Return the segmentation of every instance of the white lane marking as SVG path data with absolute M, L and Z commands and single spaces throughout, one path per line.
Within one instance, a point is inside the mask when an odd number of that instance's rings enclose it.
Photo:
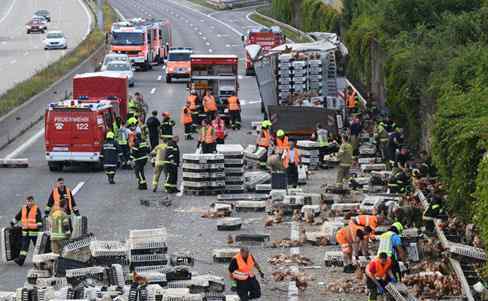
M 207 39 L 204 35 L 202 38 L 203 40 L 207 40 Z
M 211 53 L 214 51 L 211 49 L 208 50 L 210 54 Z
M 291 281 L 289 282 L 288 293 L 288 300 L 291 301 L 297 301 L 298 299 L 298 289 L 296 285 L 296 281 Z M 291 227 L 291 232 L 290 239 L 298 241 L 300 239 L 299 228 L 299 224 L 296 222 L 292 222 Z M 296 255 L 300 254 L 300 250 L 298 247 L 294 247 L 290 249 L 290 255 Z M 299 270 L 297 265 L 290 267 L 292 272 L 298 272 Z
M 24 51 L 24 56 L 28 56 L 29 54 L 29 52 L 27 50 L 25 53 Z
M 15 60 L 10 61 L 10 64 L 14 64 L 18 61 L 14 59 Z
M 162 79 L 162 75 L 159 75 L 157 78 L 158 82 L 159 81 Z
M 246 19 L 250 22 L 256 25 L 261 26 L 263 26 L 250 18 L 250 15 L 254 13 L 254 11 L 253 11 L 251 12 L 246 15 Z
M 8 43 L 5 41 L 4 41 L 0 44 L 5 45 Z
M 125 17 L 117 8 L 113 7 L 114 10 L 119 17 L 122 21 L 126 21 L 126 18 Z
M 201 32 L 197 33 L 200 35 L 203 35 L 203 33 Z
M 232 44 L 231 47 L 242 47 L 242 45 L 238 44 Z
M 90 33 L 93 20 L 92 21 L 92 16 L 84 2 L 85 1 L 79 0 L 78 1 L 81 6 L 82 6 L 85 13 L 88 19 L 88 23 L 86 29 L 86 30 L 82 38 L 83 41 L 89 34 Z
M 82 181 L 78 183 L 72 190 L 72 192 L 73 196 L 77 194 L 81 189 L 85 183 L 85 182 Z
M 14 158 L 18 155 L 20 154 L 33 144 L 34 142 L 42 136 L 44 135 L 44 129 L 43 129 L 36 133 L 26 141 L 18 147 L 5 157 L 5 159 L 10 159 Z
M 227 49 L 228 48 L 232 46 L 230 44 L 226 44 Z
M 152 88 L 152 91 L 151 89 L 150 94 L 154 94 L 156 92 L 156 88 Z
M 193 11 L 198 14 L 202 15 L 209 18 L 218 23 L 226 27 L 238 35 L 241 36 L 243 35 L 240 31 L 228 24 L 222 21 L 217 19 L 209 14 L 206 14 L 194 8 L 183 5 L 182 4 L 177 2 L 178 1 L 168 0 L 171 2 L 176 5 L 187 9 Z
M 13 0 L 11 4 L 7 10 L 4 16 L 0 19 L 0 23 L 1 23 L 8 17 L 12 10 L 16 2 L 16 0 Z
M 210 46 L 210 43 L 208 42 L 204 43 L 207 45 L 205 46 Z

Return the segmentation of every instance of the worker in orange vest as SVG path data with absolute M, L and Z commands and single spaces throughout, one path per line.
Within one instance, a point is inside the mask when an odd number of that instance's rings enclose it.
M 261 122 L 261 130 L 258 135 L 256 143 L 256 151 L 260 147 L 267 149 L 263 156 L 259 159 L 259 164 L 261 168 L 266 168 L 267 164 L 268 154 L 269 145 L 270 147 L 271 137 L 270 128 L 272 124 L 269 120 L 265 120 Z
M 11 222 L 12 227 L 16 225 L 20 221 L 22 229 L 21 248 L 19 255 L 20 256 L 14 260 L 21 267 L 24 263 L 28 253 L 30 242 L 32 242 L 35 247 L 37 240 L 37 236 L 39 232 L 42 227 L 42 217 L 41 212 L 37 205 L 35 204 L 33 196 L 28 196 L 25 201 L 25 204 L 17 214 Z
M 393 274 L 392 269 L 393 265 L 392 260 L 385 252 L 381 252 L 377 257 L 370 261 L 367 266 L 365 270 L 366 276 L 366 284 L 369 291 L 368 301 L 373 301 L 377 300 L 377 296 L 384 294 L 385 287 L 389 282 L 396 283 L 396 279 Z
M 285 150 L 289 149 L 288 135 L 287 137 L 282 129 L 279 129 L 276 134 L 275 147 L 275 151 L 278 153 L 284 153 Z
M 223 119 L 217 114 L 215 119 L 212 121 L 212 125 L 216 132 L 216 143 L 219 144 L 224 144 L 226 135 L 225 132 L 225 123 Z
M 65 212 L 68 216 L 72 214 L 79 215 L 79 211 L 70 189 L 64 185 L 64 178 L 58 178 L 56 183 L 50 195 L 47 205 L 45 209 L 45 214 L 48 216 L 53 206 L 59 206 L 60 200 L 63 199 L 65 200 L 64 209 Z
M 199 111 L 198 108 L 199 107 L 198 100 L 198 96 L 195 90 L 191 90 L 191 92 L 189 96 L 187 98 L 187 103 L 188 101 L 190 105 L 189 107 L 191 111 L 193 123 L 196 125 L 199 125 L 198 118 Z
M 191 106 L 191 102 L 187 101 L 185 106 L 183 107 L 180 120 L 182 124 L 184 127 L 185 136 L 185 140 L 191 140 L 193 139 L 192 135 L 193 129 L 193 120 Z
M 207 90 L 205 95 L 203 99 L 203 105 L 205 114 L 206 113 L 209 120 L 213 120 L 214 119 L 218 109 L 217 106 L 216 100 L 211 90 Z
M 370 227 L 366 227 L 362 229 L 353 225 L 349 225 L 340 229 L 336 234 L 336 241 L 340 246 L 343 254 L 344 266 L 343 273 L 353 273 L 354 269 L 353 265 L 359 253 L 360 245 L 361 241 L 368 239 L 369 235 L 372 231 Z M 367 253 L 362 255 L 368 255 Z
M 261 288 L 252 270 L 256 268 L 263 280 L 264 274 L 259 265 L 249 251 L 248 247 L 241 247 L 240 252 L 232 258 L 228 268 L 232 282 L 231 288 L 235 289 L 241 301 L 247 301 L 251 299 L 258 299 L 261 295 Z
M 232 95 L 227 99 L 230 118 L 230 123 L 233 130 L 239 130 L 241 126 L 241 111 L 240 102 L 235 92 L 232 92 Z
M 289 149 L 284 151 L 282 159 L 283 164 L 283 168 L 287 171 L 288 184 L 294 188 L 298 187 L 298 167 L 300 163 L 300 157 L 298 149 L 295 148 L 295 141 L 289 141 Z
M 372 228 L 373 231 L 380 225 L 384 223 L 384 216 L 380 215 L 359 215 L 351 218 L 351 222 L 359 226 Z
M 349 87 L 347 92 L 346 93 L 346 105 L 348 109 L 348 110 L 353 111 L 356 106 L 356 91 L 350 87 Z
M 199 141 L 197 147 L 197 148 L 201 146 L 202 150 L 202 153 L 206 154 L 207 153 L 214 153 L 216 150 L 216 133 L 215 129 L 208 121 L 204 119 L 202 122 L 202 127 L 201 125 L 200 132 Z

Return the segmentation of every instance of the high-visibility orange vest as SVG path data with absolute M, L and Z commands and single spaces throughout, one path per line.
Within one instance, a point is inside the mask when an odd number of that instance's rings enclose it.
M 206 112 L 213 112 L 217 111 L 217 106 L 216 101 L 214 96 L 205 96 L 203 100 L 204 110 Z
M 284 157 L 282 163 L 283 161 L 283 166 L 284 168 L 288 168 L 290 160 L 290 156 L 291 150 L 290 148 L 289 150 L 287 150 Z M 293 149 L 294 155 L 294 161 L 297 166 L 300 162 L 299 152 L 297 148 L 295 148 Z
M 257 145 L 263 147 L 268 148 L 270 144 L 270 139 L 271 137 L 269 129 L 262 129 L 260 135 L 257 140 Z
M 336 240 L 337 242 L 341 247 L 342 252 L 347 254 L 352 253 L 352 249 L 351 245 L 353 242 L 353 234 L 350 227 L 348 226 L 341 228 L 336 234 Z
M 37 218 L 37 211 L 38 209 L 36 205 L 33 205 L 30 209 L 29 213 L 27 215 L 27 208 L 25 205 L 22 209 L 21 216 L 21 221 L 22 227 L 23 229 L 32 230 L 37 230 L 38 228 L 37 221 L 36 216 Z
M 228 101 L 228 107 L 229 111 L 238 111 L 240 110 L 240 106 L 238 100 L 239 99 L 235 96 L 230 96 L 227 101 Z
M 201 128 L 200 137 L 200 141 L 203 143 L 210 144 L 215 143 L 216 138 L 215 137 L 215 129 L 210 125 Z
M 373 273 L 374 277 L 377 279 L 386 279 L 388 272 L 392 265 L 392 260 L 389 256 L 384 264 L 382 264 L 379 258 L 377 258 L 373 259 L 368 265 L 366 269 L 370 271 L 371 264 L 374 263 L 375 267 L 375 273 Z
M 240 281 L 246 280 L 250 277 L 254 277 L 254 275 L 252 271 L 255 265 L 255 263 L 251 255 L 248 256 L 246 261 L 243 259 L 241 254 L 240 253 L 233 257 L 237 260 L 236 261 L 238 266 L 238 269 L 232 273 L 232 277 L 236 280 L 242 280 Z
M 181 122 L 183 125 L 190 124 L 193 122 L 192 117 L 191 110 L 189 106 L 185 106 L 182 111 L 181 116 Z
M 351 109 L 355 108 L 356 98 L 355 100 L 356 95 L 356 91 L 353 90 L 353 92 L 347 96 L 346 105 L 347 103 L 347 108 Z
M 223 120 L 221 118 L 220 121 L 216 121 L 218 120 L 216 119 L 212 121 L 212 125 L 215 129 L 216 133 L 216 137 L 220 139 L 224 139 L 225 137 L 225 125 Z
M 59 207 L 61 197 L 57 187 L 54 187 L 53 192 L 54 205 L 55 207 Z M 73 212 L 72 201 L 71 196 L 71 192 L 69 188 L 65 187 L 66 191 L 66 195 L 67 201 L 66 205 L 67 205 L 70 212 Z M 64 209 L 63 207 L 62 209 Z
M 197 108 L 197 98 L 199 98 L 195 95 L 190 95 L 187 97 L 187 101 L 191 102 L 190 103 L 190 110 L 195 111 Z
M 375 229 L 378 225 L 378 223 L 377 216 L 371 215 L 360 215 L 352 218 L 355 224 L 365 227 L 369 226 L 370 227 L 373 229 Z
M 280 139 L 281 138 L 276 138 L 276 146 L 277 150 L 279 150 L 283 151 L 287 149 L 289 149 L 290 145 L 289 147 L 288 137 L 286 136 L 284 136 L 284 137 Z

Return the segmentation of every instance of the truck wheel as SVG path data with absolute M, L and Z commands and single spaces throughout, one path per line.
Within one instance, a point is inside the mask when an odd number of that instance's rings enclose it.
M 166 81 L 167 83 L 171 83 L 172 79 L 171 80 L 171 75 L 166 75 Z
M 246 69 L 246 73 L 245 71 L 246 76 L 250 76 L 253 75 L 253 70 L 251 69 Z
M 98 160 L 100 161 L 93 163 L 92 168 L 93 171 L 102 171 L 103 169 L 103 164 L 102 160 Z
M 63 167 L 63 163 L 57 162 L 48 162 L 48 166 L 50 171 L 53 172 L 57 172 L 62 171 Z
M 27 30 L 27 34 L 30 34 L 30 30 Z

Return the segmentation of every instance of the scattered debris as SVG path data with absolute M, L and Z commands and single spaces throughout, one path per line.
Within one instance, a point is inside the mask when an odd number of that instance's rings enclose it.
M 274 255 L 267 261 L 272 265 L 286 265 L 297 264 L 301 266 L 309 266 L 313 264 L 313 262 L 308 258 L 304 256 L 298 254 L 290 255 L 290 256 L 282 254 L 278 254 L 280 255 Z

